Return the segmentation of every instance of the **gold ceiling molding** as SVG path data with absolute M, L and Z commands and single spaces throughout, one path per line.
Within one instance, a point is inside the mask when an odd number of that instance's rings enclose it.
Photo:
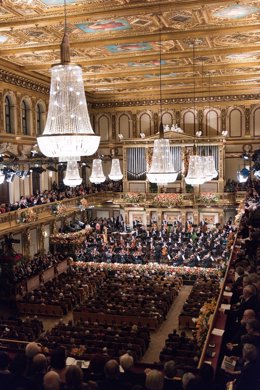
M 94 109 L 123 107 L 140 106 L 147 106 L 160 105 L 160 99 L 147 100 L 143 99 L 145 100 L 140 100 L 104 102 L 99 103 L 97 102 L 91 102 L 91 108 Z M 221 96 L 211 96 L 210 103 L 232 102 L 247 101 L 247 100 L 252 101 L 252 100 L 256 101 L 260 101 L 260 93 L 256 94 L 231 95 Z M 188 105 L 194 104 L 194 100 L 192 97 L 163 99 L 162 100 L 163 107 L 170 104 L 190 104 Z M 195 103 L 204 103 L 209 102 L 209 99 L 205 100 L 204 98 L 200 97 L 195 97 Z
M 17 85 L 15 86 L 20 87 L 28 89 L 32 91 L 40 93 L 45 95 L 49 95 L 49 88 L 42 84 L 31 80 L 28 78 L 23 77 L 10 72 L 0 68 L 0 81 L 4 82 L 8 84 Z

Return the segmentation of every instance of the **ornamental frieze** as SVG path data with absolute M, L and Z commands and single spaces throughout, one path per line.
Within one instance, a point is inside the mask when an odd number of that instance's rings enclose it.
M 91 106 L 92 109 L 111 108 L 118 107 L 141 106 L 145 106 L 160 105 L 160 99 L 154 99 L 152 100 L 146 100 L 124 101 L 110 102 L 92 103 Z M 237 95 L 213 96 L 210 97 L 210 102 L 226 102 L 239 101 L 256 100 L 260 100 L 260 94 L 240 94 L 242 95 L 237 94 Z M 162 99 L 162 105 L 173 104 L 194 104 L 194 98 L 187 97 L 185 98 L 174 98 Z M 195 103 L 205 103 L 205 98 L 201 97 L 195 97 Z
M 0 81 L 20 87 L 28 89 L 42 94 L 49 95 L 49 87 L 26 78 L 12 73 L 3 69 L 0 69 Z

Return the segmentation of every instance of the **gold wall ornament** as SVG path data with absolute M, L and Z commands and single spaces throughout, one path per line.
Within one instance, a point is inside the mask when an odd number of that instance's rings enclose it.
M 147 172 L 150 169 L 152 161 L 153 151 L 153 147 L 148 147 L 147 149 L 146 158 L 147 168 Z
M 7 83 L 11 85 L 15 85 L 18 87 L 20 87 L 28 89 L 32 91 L 40 93 L 45 95 L 49 95 L 49 85 L 46 81 L 46 85 L 26 77 L 15 74 L 8 70 L 0 68 L 0 81 Z
M 186 178 L 188 171 L 189 165 L 189 161 L 191 153 L 191 151 L 189 147 L 185 147 L 184 149 L 183 147 L 183 166 L 184 170 L 183 174 Z
M 250 108 L 245 108 L 245 134 L 246 136 L 250 135 L 250 116 L 251 112 Z

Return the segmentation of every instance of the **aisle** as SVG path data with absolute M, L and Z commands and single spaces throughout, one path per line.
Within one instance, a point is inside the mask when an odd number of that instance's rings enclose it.
M 178 296 L 172 305 L 168 313 L 167 318 L 157 330 L 156 332 L 151 332 L 151 340 L 150 345 L 148 349 L 140 362 L 151 363 L 159 362 L 159 356 L 160 352 L 164 346 L 167 337 L 169 333 L 171 333 L 174 329 L 178 329 L 178 318 L 181 311 L 184 303 L 189 295 L 192 288 L 192 286 L 183 286 Z

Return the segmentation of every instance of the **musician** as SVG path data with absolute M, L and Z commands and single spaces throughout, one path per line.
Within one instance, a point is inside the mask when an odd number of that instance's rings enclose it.
M 101 257 L 99 252 L 98 251 L 96 247 L 95 246 L 91 252 L 92 260 L 93 262 L 97 262 L 99 261 Z

